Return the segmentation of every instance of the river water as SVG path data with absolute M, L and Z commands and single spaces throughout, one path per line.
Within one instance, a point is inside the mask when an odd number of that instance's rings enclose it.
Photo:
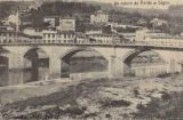
M 37 63 L 31 68 L 23 70 L 8 70 L 8 65 L 0 65 L 0 87 L 13 85 L 24 84 L 29 82 L 40 81 L 48 80 L 49 79 L 47 78 L 52 79 L 49 75 L 49 64 L 48 60 L 40 60 L 39 63 Z M 102 58 L 98 57 L 88 57 L 84 58 L 82 57 L 80 58 L 72 58 L 70 61 L 69 65 L 66 66 L 62 65 L 62 72 L 61 77 L 69 77 L 70 73 L 77 73 L 90 72 L 99 71 L 103 71 L 105 70 L 107 66 L 107 62 Z
M 40 67 L 35 69 L 21 70 L 8 70 L 8 68 L 6 67 L 0 67 L 0 87 L 11 85 L 23 84 L 28 82 L 32 82 L 40 80 L 45 80 L 48 75 L 49 71 L 48 72 L 48 68 L 44 67 Z

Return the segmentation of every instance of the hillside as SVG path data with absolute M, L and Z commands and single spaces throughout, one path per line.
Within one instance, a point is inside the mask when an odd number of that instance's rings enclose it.
M 11 14 L 15 14 L 18 9 L 22 11 L 28 9 L 30 5 L 31 2 L 22 2 L 18 1 L 20 2 L 10 1 L 1 1 L 0 4 L 0 20 L 5 18 L 9 16 Z
M 126 24 L 137 25 L 137 22 L 142 19 L 146 20 L 148 23 L 153 19 L 158 17 L 159 18 L 165 20 L 169 23 L 169 28 L 171 28 L 172 29 L 168 29 L 170 33 L 178 34 L 182 32 L 183 30 L 183 15 L 179 14 L 183 12 L 182 7 L 183 6 L 171 6 L 169 10 L 149 9 L 135 9 L 129 8 L 115 7 L 110 4 L 98 2 L 89 1 L 83 2 L 66 2 L 58 1 L 56 0 L 55 2 L 51 1 L 41 2 L 36 2 L 32 3 L 28 2 L 0 2 L 0 19 L 3 19 L 7 17 L 11 14 L 16 12 L 17 9 L 23 11 L 21 16 L 22 20 L 26 23 L 30 23 L 31 26 L 38 29 L 42 29 L 46 26 L 43 22 L 43 18 L 46 16 L 55 16 L 72 17 L 76 18 L 77 25 L 76 28 L 80 30 L 77 31 L 82 32 L 86 28 L 85 23 L 89 23 L 89 16 L 99 10 L 101 9 L 110 15 L 110 21 L 117 22 L 122 24 Z M 28 8 L 34 4 L 39 4 L 36 8 L 30 9 Z M 148 25 L 147 23 L 146 28 Z M 22 26 L 25 27 L 27 26 Z

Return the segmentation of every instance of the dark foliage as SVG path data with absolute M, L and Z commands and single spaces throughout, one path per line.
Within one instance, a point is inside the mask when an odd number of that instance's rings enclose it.
M 104 101 L 102 106 L 103 108 L 110 107 L 128 107 L 131 103 L 129 101 L 121 100 L 106 100 L 108 101 Z
M 35 27 L 42 28 L 44 27 L 43 18 L 46 16 L 52 16 L 69 17 L 75 17 L 77 21 L 77 25 L 81 26 L 83 21 L 87 19 L 87 15 L 91 14 L 101 8 L 98 6 L 86 5 L 85 3 L 65 2 L 58 1 L 56 2 L 47 2 L 43 4 L 37 9 L 31 9 L 28 14 L 30 14 L 24 18 L 24 19 L 32 22 L 34 28 Z M 82 31 L 81 29 L 80 31 Z
M 183 103 L 182 105 L 183 99 L 183 94 L 182 92 L 180 93 L 174 93 L 170 94 L 164 93 L 164 94 L 161 99 L 153 99 L 147 106 L 139 105 L 137 107 L 139 110 L 139 112 L 135 114 L 134 115 L 135 118 L 140 119 L 155 120 L 153 119 L 170 120 L 178 120 L 183 118 Z

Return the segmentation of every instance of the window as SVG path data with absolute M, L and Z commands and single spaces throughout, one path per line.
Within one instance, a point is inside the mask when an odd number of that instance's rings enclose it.
M 46 37 L 46 34 L 43 34 L 44 38 Z
M 48 34 L 48 38 L 50 38 L 50 34 Z
M 67 37 L 65 33 L 64 36 L 65 39 Z
M 55 34 L 52 34 L 52 38 L 56 37 L 55 36 Z
M 71 36 L 71 34 L 68 34 L 68 38 L 72 37 Z
M 13 34 L 9 33 L 9 37 L 13 36 L 11 35 Z

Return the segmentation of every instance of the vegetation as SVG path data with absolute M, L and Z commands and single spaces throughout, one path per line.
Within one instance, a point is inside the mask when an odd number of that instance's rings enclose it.
M 176 119 L 182 119 L 183 117 L 183 103 L 182 105 L 183 99 L 183 94 L 182 92 L 180 93 L 175 92 L 171 94 L 167 93 L 164 92 L 161 99 L 154 99 L 146 106 L 140 104 L 136 107 L 139 109 L 139 112 L 135 114 L 135 118 L 140 119 L 161 119 L 165 120 Z
M 4 105 L 0 111 L 1 112 L 2 112 L 4 118 L 11 119 L 40 119 L 38 118 L 45 119 L 57 119 L 62 116 L 65 115 L 69 115 L 72 117 L 74 117 L 83 114 L 85 110 L 86 112 L 87 106 L 81 106 L 77 103 L 77 99 L 81 97 L 85 98 L 98 91 L 99 87 L 100 86 L 104 83 L 105 79 L 101 79 L 96 81 L 90 82 L 88 84 L 87 80 L 82 82 L 77 85 L 71 86 L 66 89 L 58 91 L 58 92 L 45 96 L 36 97 L 21 101 L 10 104 Z M 32 112 L 32 110 L 40 108 L 44 106 L 52 106 L 54 107 L 45 110 L 41 110 L 36 112 Z M 29 108 L 30 109 L 30 113 L 23 115 L 15 115 L 14 112 L 19 112 L 24 111 Z
M 87 15 L 94 13 L 97 10 L 101 8 L 98 6 L 86 5 L 85 3 L 65 2 L 57 1 L 55 2 L 46 2 L 42 4 L 39 8 L 35 9 L 31 9 L 28 13 L 29 15 L 24 18 L 26 20 L 30 20 L 32 23 L 34 28 L 35 27 L 40 27 L 40 28 L 44 27 L 43 18 L 46 16 L 58 16 L 76 17 L 77 23 L 77 25 L 81 25 L 81 23 L 85 20 L 86 20 Z
M 108 101 L 104 101 L 102 104 L 103 109 L 104 108 L 117 107 L 126 107 L 130 106 L 131 103 L 129 101 L 123 100 L 106 100 Z
M 16 12 L 17 9 L 24 10 L 26 10 L 26 12 L 24 11 L 22 15 L 22 20 L 24 21 L 32 24 L 31 26 L 39 29 L 43 29 L 46 26 L 43 22 L 43 18 L 46 16 L 60 16 L 75 17 L 76 19 L 76 25 L 77 31 L 82 32 L 83 32 L 88 28 L 89 19 L 89 15 L 94 13 L 98 10 L 101 9 L 107 12 L 110 16 L 110 21 L 125 24 L 138 25 L 138 21 L 143 19 L 143 20 L 147 22 L 142 26 L 145 26 L 149 28 L 152 28 L 151 24 L 150 26 L 150 21 L 155 18 L 159 18 L 160 19 L 165 20 L 168 22 L 168 26 L 166 25 L 161 26 L 157 29 L 163 32 L 174 34 L 180 34 L 183 30 L 183 26 L 182 24 L 183 20 L 183 16 L 175 14 L 180 14 L 182 6 L 171 6 L 169 10 L 166 11 L 168 12 L 160 12 L 157 14 L 150 13 L 146 14 L 143 14 L 144 10 L 143 12 L 136 10 L 138 11 L 133 11 L 127 10 L 117 9 L 111 6 L 106 7 L 105 5 L 101 4 L 97 4 L 97 2 L 94 4 L 90 3 L 68 2 L 57 1 L 55 2 L 46 2 L 36 9 L 29 9 L 30 5 L 30 2 L 19 2 L 7 1 L 5 2 L 1 2 L 0 7 L 0 19 L 3 19 L 7 17 L 11 14 Z M 128 29 L 127 31 L 135 31 L 129 28 Z M 108 27 L 107 29 L 104 29 L 104 31 L 108 31 Z M 123 32 L 124 30 L 120 29 L 119 31 Z

